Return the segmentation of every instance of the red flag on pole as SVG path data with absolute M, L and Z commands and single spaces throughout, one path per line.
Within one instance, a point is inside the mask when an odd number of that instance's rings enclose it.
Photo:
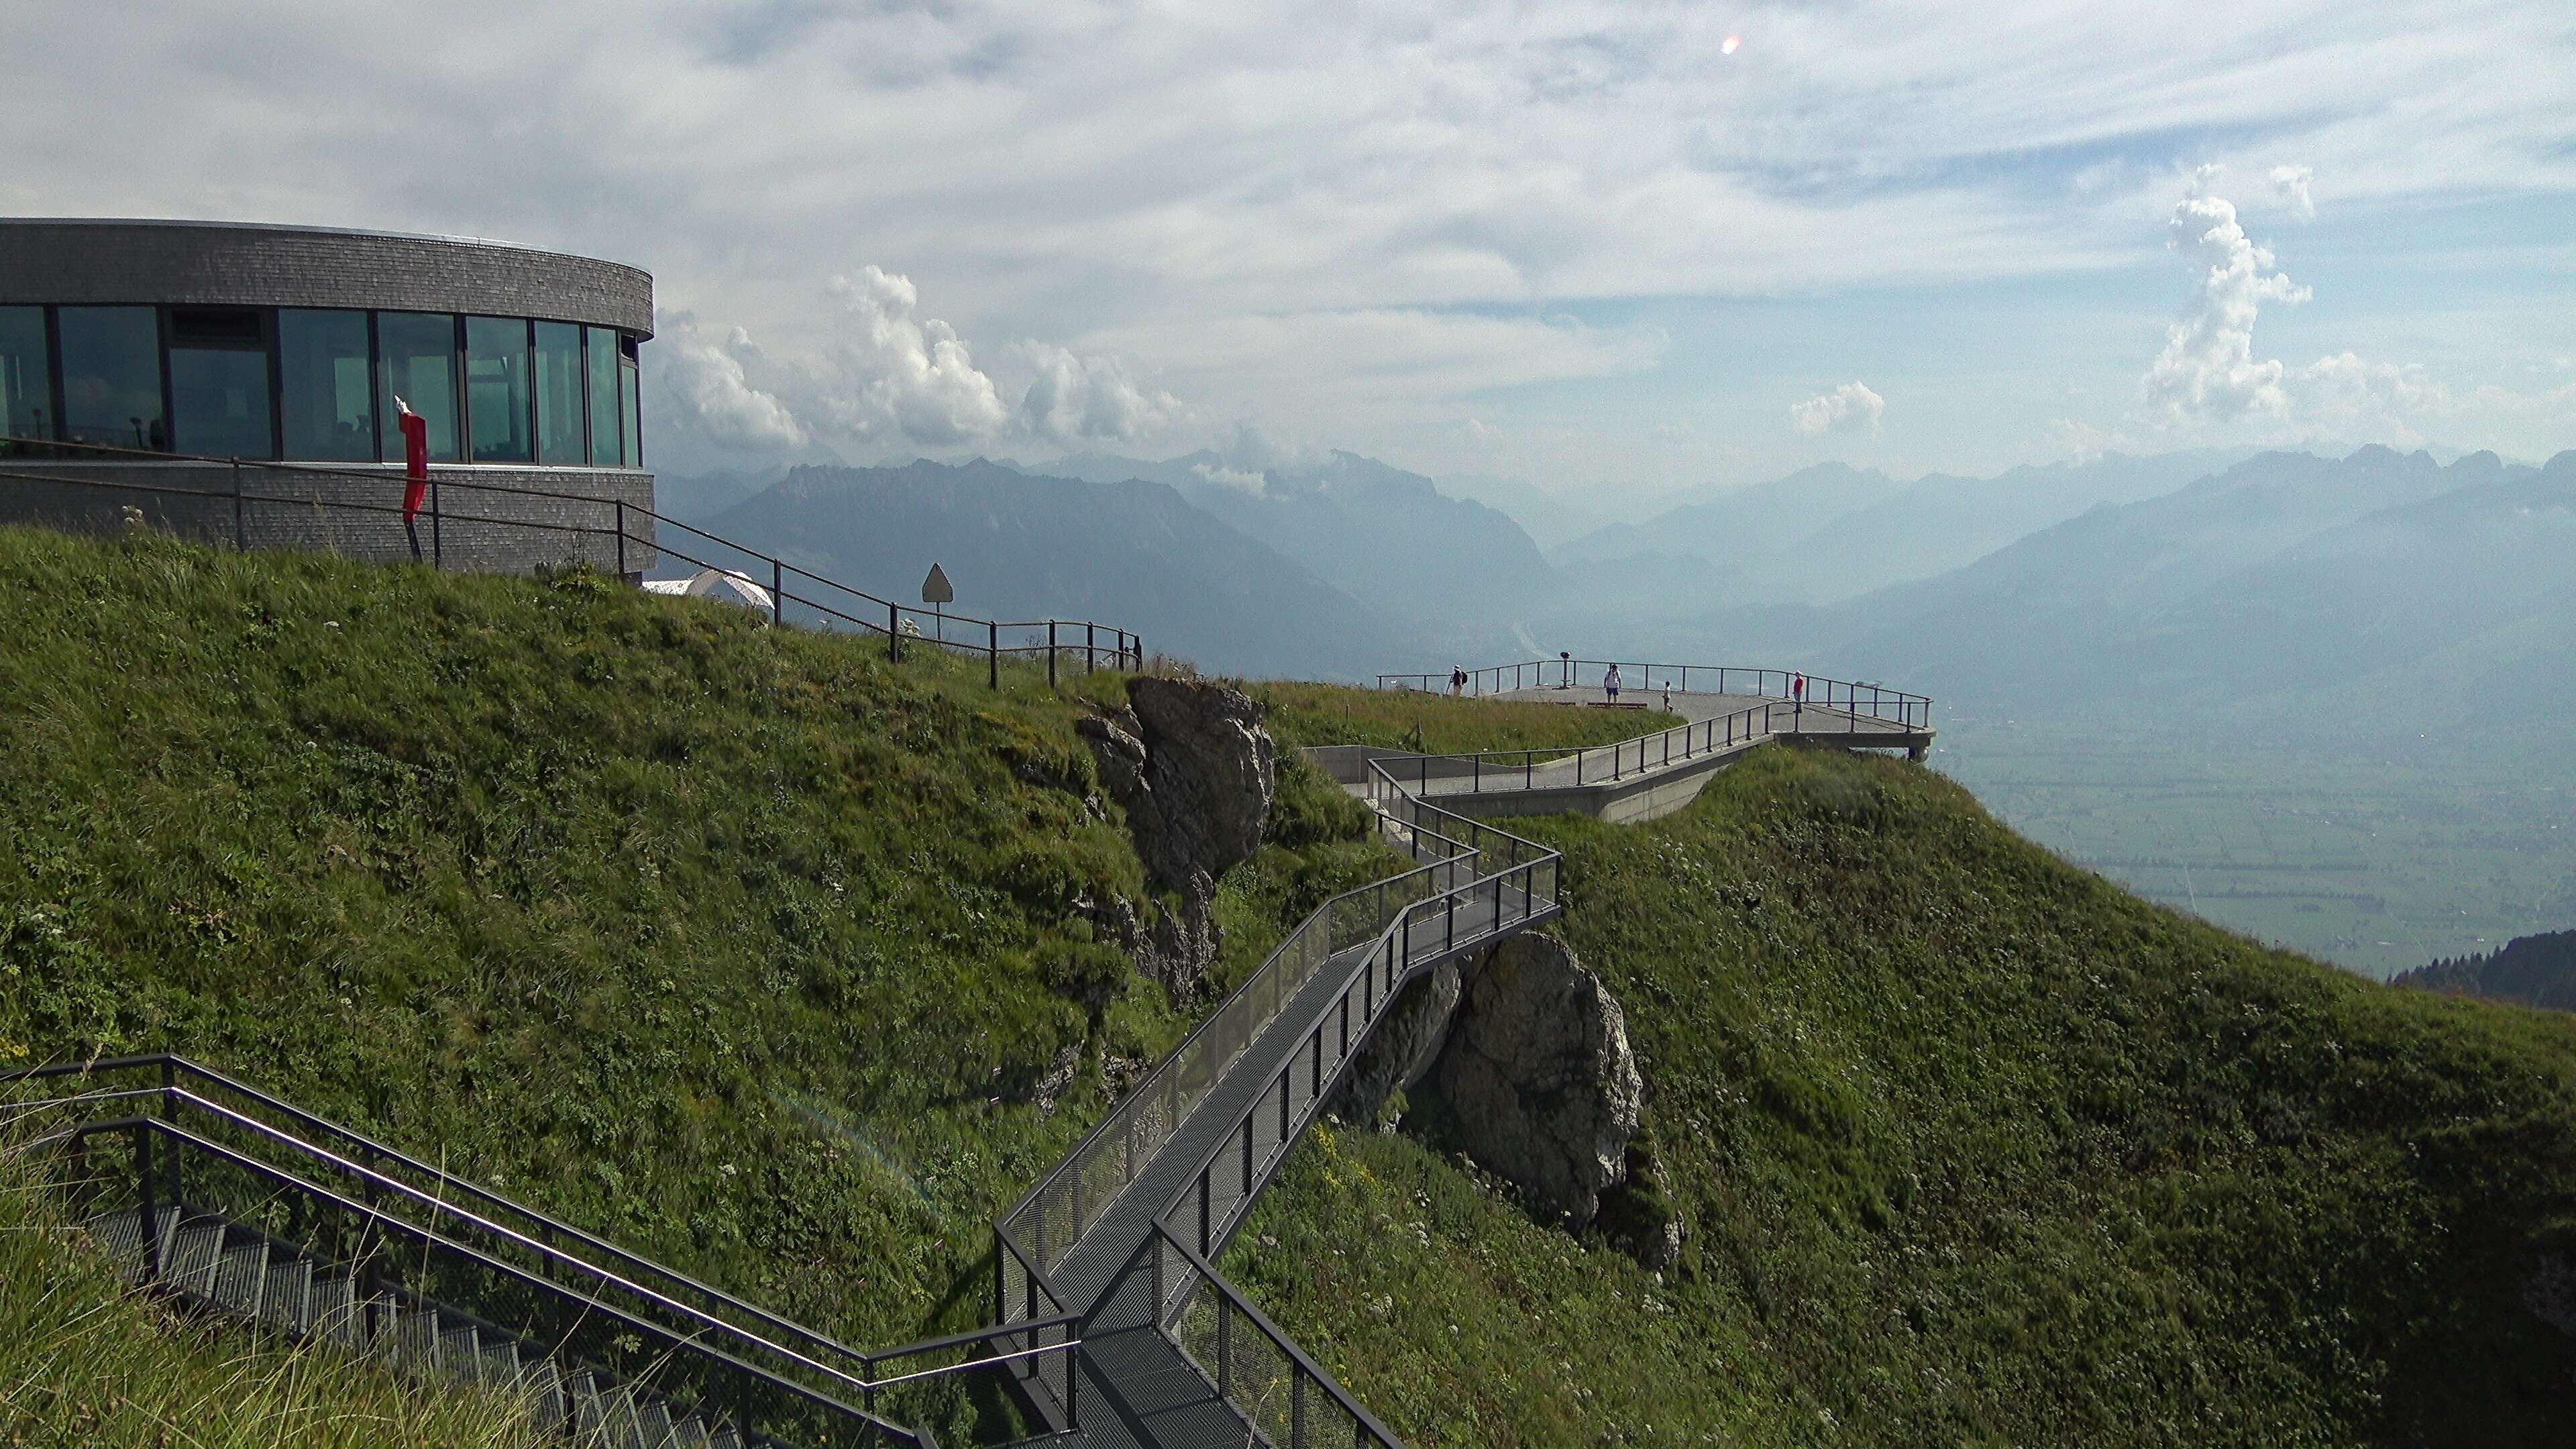
M 411 524 L 424 504 L 428 479 L 428 423 L 425 417 L 414 412 L 403 399 L 397 396 L 398 426 L 405 441 L 407 483 L 404 496 L 403 515 L 407 525 Z

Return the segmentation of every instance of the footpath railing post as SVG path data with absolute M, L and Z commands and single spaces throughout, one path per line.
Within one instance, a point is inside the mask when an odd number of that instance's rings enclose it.
M 138 1123 L 135 1128 L 136 1141 L 140 1220 L 143 1236 L 145 1281 L 157 1281 L 161 1275 L 160 1246 L 154 1187 L 155 1168 L 153 1149 L 153 1133 L 148 1123 Z
M 773 585 L 772 589 L 773 611 L 773 624 L 783 624 L 783 564 L 778 558 L 773 558 Z
M 1051 619 L 1048 623 L 1048 679 L 1051 689 L 1058 684 L 1057 621 Z
M 999 655 L 997 622 L 988 622 L 988 685 L 994 689 L 998 690 L 998 665 Z
M 1094 672 L 1096 665 L 1096 623 L 1086 620 L 1085 674 Z
M 891 603 L 886 608 L 886 657 L 899 664 L 903 662 L 903 611 Z
M 1219 1295 L 1217 1303 L 1218 1312 L 1217 1357 L 1217 1386 L 1220 1397 L 1230 1393 L 1231 1363 L 1231 1323 L 1234 1316 L 1229 1302 Z

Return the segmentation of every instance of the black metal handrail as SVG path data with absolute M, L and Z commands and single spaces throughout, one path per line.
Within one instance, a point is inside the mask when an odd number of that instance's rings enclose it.
M 550 1291 L 593 1305 L 623 1300 L 641 1317 L 657 1317 L 692 1344 L 725 1343 L 744 1358 L 765 1358 L 789 1370 L 807 1372 L 869 1405 L 885 1389 L 1047 1355 L 1068 1361 L 1079 1346 L 1075 1317 L 1062 1311 L 875 1351 L 858 1350 L 647 1259 L 182 1057 L 167 1054 L 44 1066 L 0 1074 L 0 1085 L 153 1070 L 158 1084 L 39 1099 L 0 1100 L 0 1111 L 88 1110 L 110 1102 L 157 1101 L 167 1122 L 183 1111 L 200 1113 L 291 1158 L 367 1184 L 373 1214 L 385 1217 L 388 1197 L 455 1232 L 483 1238 L 539 1264 Z M 182 1076 L 238 1097 L 293 1124 L 285 1127 L 180 1086 Z M 890 1375 L 879 1372 L 886 1363 L 960 1350 L 979 1354 L 964 1361 Z
M 1412 978 L 1460 950 L 1459 907 L 1469 908 L 1467 946 L 1558 913 L 1556 882 L 1559 854 L 1488 824 L 1453 814 L 1405 792 L 1400 782 L 1372 761 L 1371 800 L 1385 813 L 1432 814 L 1456 831 L 1509 841 L 1517 859 L 1402 909 L 1355 960 L 1343 984 L 1293 1034 L 1298 1049 L 1193 1166 L 1183 1184 L 1155 1213 L 1158 1223 L 1194 1208 L 1199 1251 L 1212 1256 L 1221 1251 L 1259 1193 L 1283 1165 L 1288 1154 L 1356 1061 L 1359 1049 L 1390 1003 Z M 1216 1172 L 1221 1162 L 1239 1165 L 1239 1182 L 1221 1215 L 1217 1208 Z M 1276 1103 L 1277 1132 L 1265 1137 L 1261 1130 Z M 1475 913 L 1491 896 L 1490 913 L 1478 926 Z
M 1358 1449 L 1402 1449 L 1401 1441 L 1197 1251 L 1157 1221 L 1136 1257 L 1149 1255 L 1158 1324 L 1263 1441 L 1280 1449 L 1350 1445 Z M 1268 1349 L 1274 1364 L 1248 1363 L 1260 1347 Z M 1249 1343 L 1233 1331 L 1238 1322 L 1252 1333 Z M 1166 1254 L 1180 1268 L 1177 1274 L 1166 1269 Z M 1209 1322 L 1194 1322 L 1203 1303 Z
M 373 1170 L 407 1173 L 421 1188 L 444 1201 L 468 1200 L 554 1251 L 602 1270 L 638 1276 L 703 1313 L 738 1316 L 763 1329 L 794 1338 L 822 1356 L 859 1364 L 862 1379 L 868 1354 L 639 1255 L 485 1187 L 455 1175 L 189 1059 L 172 1054 L 153 1054 L 44 1066 L 0 1074 L 0 1085 L 73 1076 L 88 1078 L 150 1070 L 160 1074 L 157 1086 L 80 1095 L 79 1101 L 100 1101 L 142 1096 L 158 1099 L 174 1091 L 195 1098 L 176 1085 L 180 1077 L 203 1083 L 291 1121 L 299 1131 L 322 1136 L 359 1155 Z M 0 1108 L 26 1104 L 0 1102 Z
M 996 1225 L 1042 1270 L 1050 1267 L 1074 1246 L 1169 1135 L 1314 969 L 1349 945 L 1336 929 L 1356 914 L 1368 920 L 1372 935 L 1383 916 L 1386 897 L 1455 868 L 1474 851 L 1456 840 L 1423 831 L 1405 843 L 1418 856 L 1427 844 L 1436 858 L 1427 863 L 1337 895 L 1316 908 L 1083 1139 L 1005 1213 Z M 1088 1180 L 1096 1167 L 1115 1156 L 1117 1182 L 1097 1191 Z M 1067 1232 L 1053 1232 L 1051 1207 L 1060 1200 L 1067 1210 Z
M 1147 659 L 1140 636 L 1122 627 L 1086 620 L 997 620 L 905 605 L 844 584 L 634 502 L 479 480 L 465 464 L 433 466 L 425 516 L 431 524 L 428 563 L 442 567 L 445 525 L 470 523 L 585 539 L 612 539 L 617 573 L 627 574 L 628 544 L 696 566 L 734 575 L 769 591 L 773 622 L 786 623 L 791 602 L 812 611 L 817 620 L 886 636 L 897 658 L 906 640 L 987 659 L 995 687 L 1003 657 L 1046 657 L 1051 685 L 1058 681 L 1060 659 L 1079 658 L 1086 668 L 1144 669 Z M 0 478 L 154 496 L 227 500 L 233 505 L 233 544 L 249 548 L 247 504 L 270 504 L 362 514 L 399 515 L 404 511 L 395 503 L 255 493 L 243 487 L 242 472 L 345 479 L 395 489 L 407 481 L 397 465 L 357 467 L 175 453 L 0 435 L 0 447 L 14 444 L 35 452 L 71 452 L 111 462 L 208 465 L 231 470 L 229 492 L 37 470 L 0 461 Z M 607 526 L 454 511 L 443 502 L 447 489 L 580 505 L 607 514 Z M 699 557 L 668 544 L 660 535 L 675 528 L 739 557 L 728 562 Z M 789 576 L 833 596 L 828 600 L 789 591 Z M 1033 631 L 1029 643 L 1004 644 L 1004 631 Z M 953 626 L 983 633 L 983 640 L 950 638 Z M 766 582 L 741 568 L 744 560 L 767 570 Z M 635 524 L 651 525 L 650 534 L 632 531 Z
M 1244 1101 L 1169 1199 L 1154 1207 L 1142 1253 L 1177 1237 L 1167 1223 L 1195 1204 L 1198 1250 L 1213 1251 L 1235 1228 L 1349 1070 L 1362 1044 L 1406 980 L 1456 952 L 1556 913 L 1557 852 L 1423 800 L 1378 769 L 1369 795 L 1379 830 L 1412 854 L 1434 859 L 1332 899 L 1315 911 L 1119 1105 L 997 1223 L 996 1316 L 1056 1299 L 1047 1273 L 1140 1175 L 1140 1170 L 1261 1040 L 1275 1040 L 1283 1014 L 1326 961 L 1348 960 L 1347 970 L 1308 1019 L 1293 1023 L 1288 1056 L 1263 1070 L 1276 1079 Z M 1299 1363 L 1332 1403 L 1383 1445 L 1397 1441 L 1256 1311 L 1261 1331 Z M 1240 1151 L 1239 1190 L 1216 1212 L 1218 1166 Z M 1114 1180 L 1086 1202 L 1083 1186 L 1098 1163 L 1115 1164 Z M 1070 1194 L 1069 1231 L 1050 1235 L 1051 1205 Z M 1249 1310 L 1239 1293 L 1194 1257 L 1222 1297 Z M 1168 1323 L 1158 1257 L 1155 1298 L 1158 1328 Z M 1211 1040 L 1224 1043 L 1217 1058 L 1192 1064 L 1192 1053 Z M 1221 1364 L 1212 1381 L 1229 1394 L 1227 1369 Z M 1294 1404 L 1303 1406 L 1304 1387 L 1292 1386 Z M 1199 1079 L 1184 1101 L 1184 1078 Z
M 1756 667 L 1678 664 L 1559 657 L 1515 662 L 1468 670 L 1464 693 L 1479 696 L 1531 689 L 1597 688 L 1607 668 L 1621 670 L 1623 690 L 1642 695 L 1661 688 L 1689 694 L 1695 674 L 1704 692 L 1723 694 L 1746 693 L 1792 703 L 1792 683 L 1800 671 Z M 1866 713 L 1919 731 L 1930 729 L 1932 698 L 1886 686 L 1808 674 L 1806 705 Z M 1453 683 L 1449 673 L 1378 673 L 1377 687 L 1446 693 Z
M 502 1278 L 538 1296 L 560 1300 L 577 1320 L 596 1320 L 660 1343 L 659 1360 L 685 1359 L 724 1371 L 845 1421 L 859 1432 L 861 1443 L 893 1442 L 937 1449 L 930 1437 L 742 1358 L 733 1351 L 597 1296 L 587 1296 L 450 1234 L 388 1213 L 381 1195 L 415 1196 L 407 1185 L 353 1162 L 320 1154 L 326 1166 L 360 1185 L 361 1198 L 308 1180 L 164 1117 L 126 1116 L 86 1122 L 46 1134 L 43 1140 L 64 1142 L 79 1152 L 92 1137 L 125 1133 L 136 1137 L 137 1209 L 148 1280 L 159 1280 L 167 1268 L 157 1258 L 157 1220 L 162 1211 L 183 1212 L 189 1205 L 177 1149 L 183 1148 L 289 1193 L 308 1207 L 330 1208 L 358 1227 L 362 1239 L 389 1235 L 437 1250 L 442 1259 Z M 369 1273 L 374 1287 L 425 1301 L 425 1296 Z M 158 1166 L 146 1139 L 165 1142 L 171 1149 Z M 459 1222 L 492 1230 L 467 1216 L 450 1214 Z M 258 1125 L 215 1108 L 236 1125 Z

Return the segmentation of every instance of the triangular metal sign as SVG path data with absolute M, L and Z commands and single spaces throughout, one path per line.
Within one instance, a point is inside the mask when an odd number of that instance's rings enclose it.
M 924 604 L 941 605 L 954 601 L 955 595 L 949 580 L 940 566 L 935 561 L 923 583 L 921 597 Z

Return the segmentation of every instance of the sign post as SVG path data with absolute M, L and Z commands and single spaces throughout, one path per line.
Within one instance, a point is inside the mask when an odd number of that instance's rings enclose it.
M 953 587 L 939 564 L 935 561 L 922 585 L 921 596 L 923 602 L 934 607 L 935 629 L 939 638 L 944 640 L 944 616 L 940 607 L 955 600 Z

